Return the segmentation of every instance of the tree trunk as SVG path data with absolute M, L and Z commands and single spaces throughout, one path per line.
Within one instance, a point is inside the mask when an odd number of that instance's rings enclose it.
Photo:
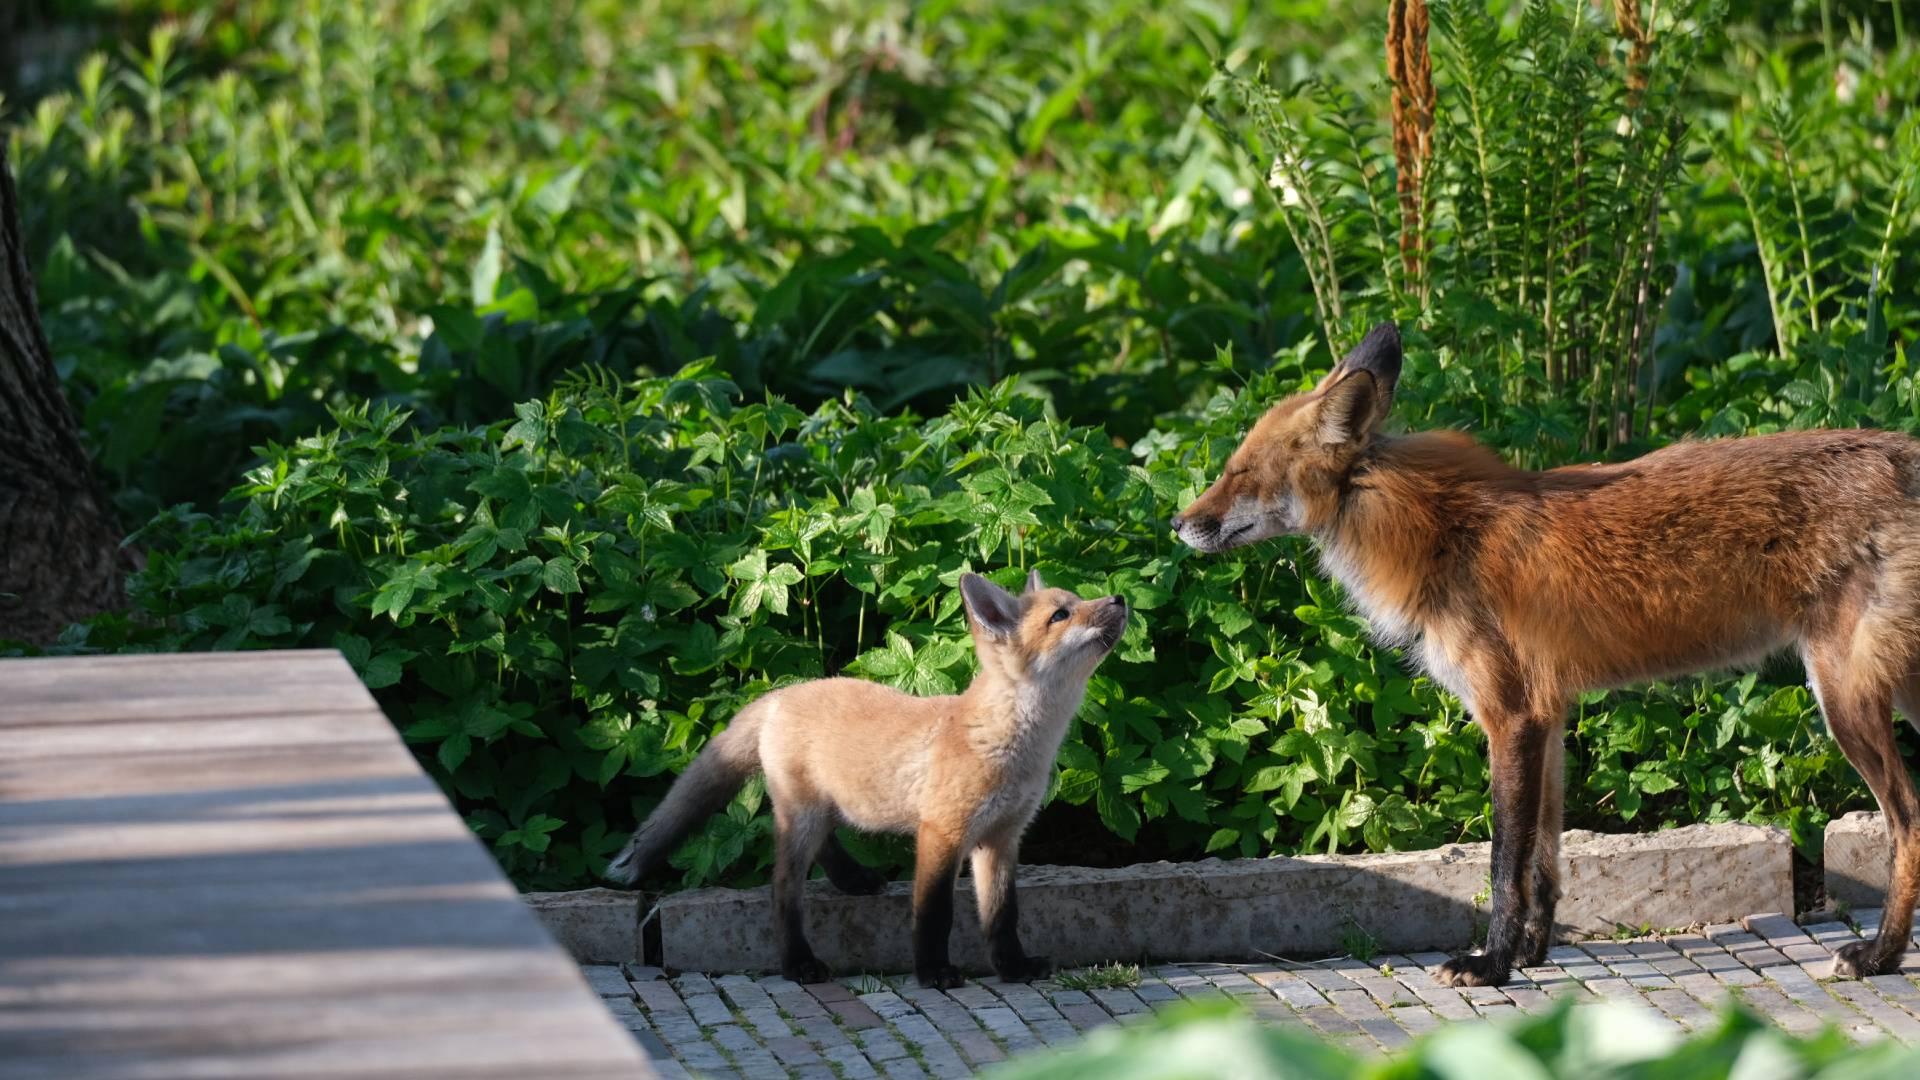
M 122 533 L 80 441 L 77 424 L 59 383 L 37 311 L 33 281 L 21 238 L 18 201 L 4 136 L 0 136 L 0 639 L 50 644 L 67 625 L 122 605 L 124 598 Z

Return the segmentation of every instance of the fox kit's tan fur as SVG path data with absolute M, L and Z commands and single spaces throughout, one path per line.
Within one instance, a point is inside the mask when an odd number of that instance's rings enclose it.
M 1563 794 L 1563 721 L 1571 697 L 1582 691 L 1751 662 L 1780 649 L 1798 650 L 1834 738 L 1877 796 L 1895 843 L 1892 884 L 1878 937 L 1840 950 L 1836 973 L 1866 976 L 1896 969 L 1905 950 L 1920 882 L 1920 806 L 1894 741 L 1890 707 L 1920 721 L 1920 443 L 1899 434 L 1871 431 L 1811 431 L 1675 445 L 1626 463 L 1529 472 L 1513 469 L 1463 434 L 1380 434 L 1402 359 L 1397 329 L 1380 326 L 1313 390 L 1278 403 L 1253 428 L 1215 483 L 1173 521 L 1180 538 L 1201 551 L 1219 551 L 1283 533 L 1307 535 L 1381 638 L 1398 645 L 1468 706 L 1489 737 L 1494 809 L 1493 912 L 1485 950 L 1449 961 L 1442 976 L 1453 984 L 1499 984 L 1514 963 L 1540 963 L 1553 929 Z
M 917 698 L 877 684 L 839 677 L 793 685 L 758 698 L 701 752 L 607 870 L 612 879 L 632 884 L 652 870 L 688 832 L 725 804 L 756 770 L 764 772 L 776 822 L 775 936 L 785 977 L 815 983 L 828 975 L 804 938 L 800 889 L 817 858 L 836 887 L 848 892 L 871 893 L 883 884 L 876 874 L 854 861 L 832 835 L 837 826 L 916 836 L 913 924 L 916 975 L 923 986 L 950 987 L 962 982 L 948 954 L 955 878 L 962 858 L 969 856 L 992 965 L 1003 979 L 1024 981 L 1047 973 L 1045 958 L 1026 956 L 1018 937 L 1014 877 L 1019 839 L 1044 795 L 1059 747 L 1094 670 L 1126 627 L 1127 607 L 1119 596 L 1085 602 L 1066 590 L 1047 588 L 1035 572 L 1017 597 L 976 574 L 962 575 L 960 587 L 981 670 L 966 691 L 956 696 Z

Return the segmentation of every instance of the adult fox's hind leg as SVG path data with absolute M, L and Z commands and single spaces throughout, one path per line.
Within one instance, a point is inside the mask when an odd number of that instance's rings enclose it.
M 1834 975 L 1844 977 L 1863 977 L 1895 970 L 1907 950 L 1916 901 L 1920 901 L 1920 802 L 1894 738 L 1891 710 L 1894 688 L 1858 663 L 1859 653 L 1852 645 L 1866 630 L 1849 626 L 1846 633 L 1807 643 L 1806 660 L 1819 702 L 1833 738 L 1877 798 L 1894 848 L 1888 892 L 1879 932 L 1874 939 L 1845 946 L 1835 956 Z M 1903 710 L 1920 703 L 1912 695 L 1913 681 L 1903 679 L 1899 694 Z

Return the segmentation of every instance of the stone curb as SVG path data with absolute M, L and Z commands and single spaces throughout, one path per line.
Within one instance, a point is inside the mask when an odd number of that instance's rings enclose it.
M 572 891 L 524 893 L 522 898 L 554 938 L 580 963 L 638 962 L 643 960 L 639 921 L 643 914 L 639 902 L 642 894 L 604 888 Z
M 1019 871 L 1021 934 L 1029 949 L 1067 965 L 1207 956 L 1223 960 L 1340 953 L 1367 936 L 1378 950 L 1458 949 L 1472 941 L 1484 919 L 1490 845 L 1482 843 L 1405 853 L 1144 864 L 1116 869 L 1034 866 Z M 1664 928 L 1733 920 L 1752 910 L 1792 910 L 1791 843 L 1784 831 L 1767 826 L 1697 825 L 1642 836 L 1567 832 L 1563 844 L 1563 897 L 1558 912 L 1562 935 L 1613 934 L 1620 926 Z M 696 971 L 764 970 L 775 966 L 770 931 L 770 888 L 701 889 L 661 898 L 658 914 L 665 967 Z M 843 896 L 816 880 L 805 898 L 808 933 L 818 955 L 836 970 L 910 970 L 910 885 L 897 881 L 876 897 Z M 582 960 L 639 960 L 639 897 L 606 890 L 528 896 L 556 937 Z M 954 961 L 968 970 L 985 970 L 986 958 L 968 879 L 961 879 L 952 944 Z
M 1854 907 L 1877 907 L 1883 904 L 1890 877 L 1892 848 L 1881 813 L 1856 811 L 1831 820 L 1824 831 L 1824 883 L 1829 902 L 1843 902 Z

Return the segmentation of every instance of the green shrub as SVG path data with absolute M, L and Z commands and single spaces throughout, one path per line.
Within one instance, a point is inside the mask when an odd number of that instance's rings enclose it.
M 420 431 L 386 405 L 338 411 L 336 429 L 263 452 L 229 515 L 172 510 L 137 535 L 150 561 L 132 585 L 135 612 L 78 629 L 68 647 L 201 649 L 333 645 L 343 650 L 506 866 L 530 886 L 585 882 L 709 735 L 751 696 L 784 681 L 847 671 L 927 694 L 963 686 L 972 664 L 954 584 L 960 571 L 980 568 L 1013 585 L 1029 566 L 1084 594 L 1123 593 L 1141 615 L 1090 688 L 1080 721 L 1061 752 L 1053 805 L 1031 836 L 1034 858 L 1079 861 L 1421 847 L 1487 835 L 1486 768 L 1479 734 L 1452 700 L 1363 642 L 1363 628 L 1295 541 L 1275 541 L 1240 559 L 1202 558 L 1174 542 L 1163 523 L 1200 488 L 1266 401 L 1309 380 L 1295 361 L 1124 448 L 1100 430 L 1065 424 L 1011 382 L 970 394 L 940 417 L 883 416 L 852 394 L 804 413 L 775 399 L 746 406 L 710 363 L 635 383 L 579 374 L 490 427 Z M 1751 677 L 1585 699 L 1574 724 L 1572 821 L 1579 825 L 1739 819 L 1781 821 L 1811 841 L 1832 806 L 1858 796 L 1858 782 L 1820 733 L 1805 689 L 1764 687 Z M 686 883 L 757 881 L 770 855 L 756 788 L 679 853 Z M 898 868 L 904 849 L 868 840 L 866 857 Z M 1090 810 L 1115 839 L 1089 838 L 1079 808 Z M 538 330 L 510 335 L 510 348 L 537 349 Z M 1411 398 L 1445 373 L 1410 378 Z
M 69 89 L 6 114 L 47 328 L 94 452 L 150 560 L 127 613 L 74 630 L 68 650 L 339 645 L 515 877 L 532 886 L 582 883 L 710 733 L 749 696 L 781 681 L 847 671 L 927 692 L 964 682 L 970 662 L 952 590 L 967 566 L 1013 581 L 1032 564 L 1070 588 L 1127 593 L 1143 620 L 1095 684 L 1028 852 L 1042 862 L 1419 847 L 1488 835 L 1484 753 L 1459 706 L 1370 646 L 1301 543 L 1274 542 L 1234 559 L 1193 558 L 1164 529 L 1262 406 L 1325 367 L 1321 345 L 1380 315 L 1401 316 L 1411 356 L 1397 410 L 1405 425 L 1466 427 L 1527 466 L 1700 435 L 1848 422 L 1920 430 L 1920 397 L 1908 362 L 1920 252 L 1913 103 L 1920 49 L 1854 35 L 1712 34 L 1712 5 L 1661 6 L 1646 96 L 1628 105 L 1622 40 L 1579 0 L 1534 3 L 1510 26 L 1470 4 L 1436 5 L 1437 124 L 1430 278 L 1401 275 L 1375 8 L 1339 2 L 815 5 L 582 2 L 560 12 L 491 0 L 247 1 L 170 22 L 121 56 L 82 63 Z M 1778 821 L 1813 856 L 1829 814 L 1870 804 L 1788 665 L 1741 679 L 1706 679 L 1582 699 L 1570 727 L 1570 825 L 1619 829 L 1708 820 Z M 759 881 L 768 850 L 752 790 L 681 853 L 684 881 Z M 1320 227 L 1262 202 L 1268 153 L 1289 138 L 1322 212 L 1326 243 L 1294 244 Z M 1236 100 L 1296 126 L 1225 116 L 1224 138 L 1194 101 L 1211 77 L 1263 57 L 1273 77 Z M 1536 205 L 1527 192 L 1580 184 L 1591 200 Z M 1584 348 L 1590 367 L 1548 365 L 1547 342 Z M 898 868 L 904 847 L 871 840 L 863 857 Z M 1263 159 L 1251 174 L 1235 154 L 1250 137 Z M 1631 424 L 1595 425 L 1626 397 Z
M 1550 1013 L 1511 1024 L 1452 1024 L 1389 1059 L 1364 1059 L 1311 1038 L 1255 1023 L 1231 1007 L 1189 1009 L 1146 1025 L 1101 1029 L 1069 1049 L 1030 1053 L 988 1071 L 997 1080 L 1349 1080 L 1574 1080 L 1727 1080 L 1731 1077 L 1766 1076 L 1789 1080 L 1892 1080 L 1920 1070 L 1920 1052 L 1889 1040 L 1864 1048 L 1831 1028 L 1812 1038 L 1788 1037 L 1743 1010 L 1730 1010 L 1711 1031 L 1685 1039 L 1638 1008 L 1610 1003 L 1574 1008 L 1564 1001 Z

